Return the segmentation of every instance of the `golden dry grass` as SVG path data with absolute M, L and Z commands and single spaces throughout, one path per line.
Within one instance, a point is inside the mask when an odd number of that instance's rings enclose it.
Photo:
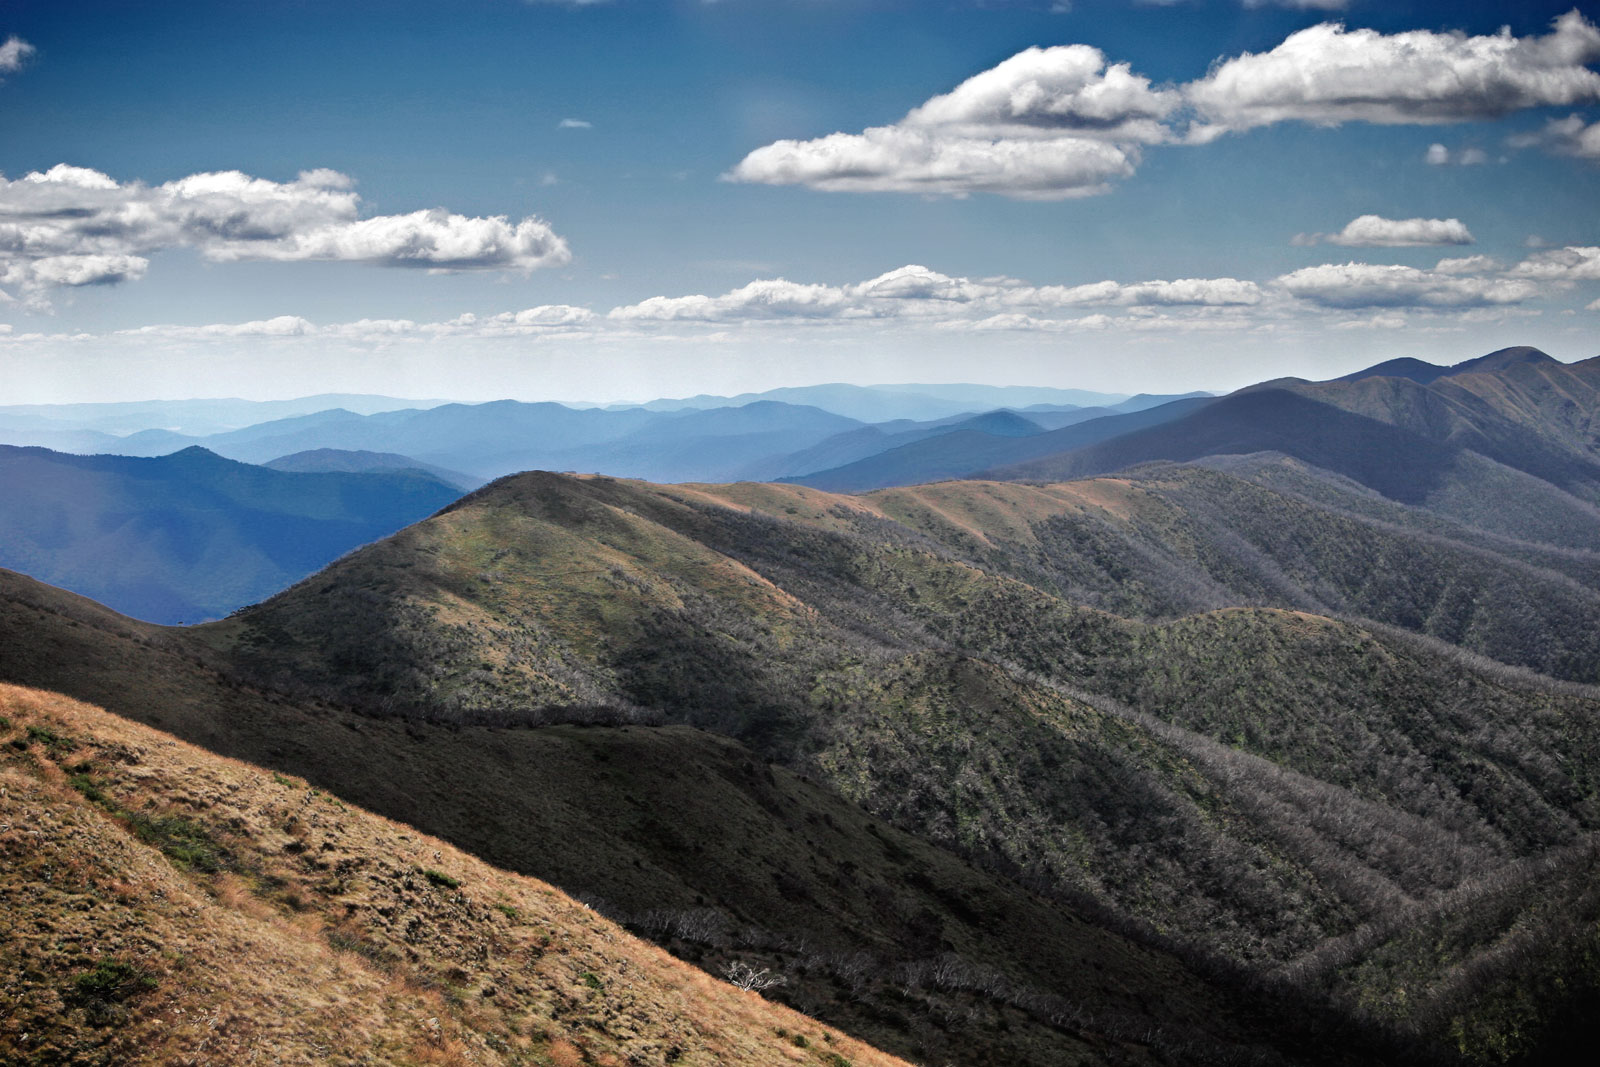
M 735 989 L 647 945 L 546 884 L 496 869 L 412 828 L 347 806 L 303 782 L 218 756 L 55 693 L 0 685 L 0 906 L 0 1062 L 87 1064 L 792 1064 L 796 1047 L 783 1033 L 808 1035 L 806 1062 L 881 1067 L 902 1063 L 803 1016 Z

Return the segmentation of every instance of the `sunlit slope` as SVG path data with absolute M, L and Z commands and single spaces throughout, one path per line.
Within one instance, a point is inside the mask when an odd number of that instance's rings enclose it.
M 9 1062 L 134 1063 L 393 1063 L 882 1064 L 901 1063 L 822 1024 L 722 983 L 646 944 L 542 882 L 494 869 L 440 840 L 348 805 L 300 781 L 217 756 L 97 709 L 47 692 L 0 685 L 1 780 L 0 889 L 9 930 L 0 947 L 8 1010 L 0 1021 L 0 1057 Z
M 1423 509 L 1406 507 L 1329 473 L 1278 455 L 1225 463 L 1226 472 L 1172 464 L 1142 467 L 1119 477 L 1041 486 L 1001 483 L 952 483 L 879 491 L 861 500 L 955 552 L 1076 602 L 1136 617 L 1167 617 L 1230 605 L 1268 605 L 1327 614 L 1358 615 L 1431 636 L 1501 661 L 1571 680 L 1600 681 L 1600 554 L 1508 538 Z M 1575 510 L 1568 528 L 1600 540 L 1600 516 L 1568 497 Z

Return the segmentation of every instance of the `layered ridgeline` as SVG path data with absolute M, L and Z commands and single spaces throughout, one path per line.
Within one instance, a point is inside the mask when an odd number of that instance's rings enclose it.
M 935 455 L 957 456 L 955 473 L 1059 451 L 1068 445 L 1048 432 L 1091 421 L 1097 428 L 1069 439 L 1080 444 L 1147 424 L 1151 418 L 1127 419 L 1178 398 L 1146 395 L 1127 398 L 1060 389 L 966 385 L 866 387 L 829 384 L 729 397 L 695 397 L 605 408 L 504 400 L 478 404 L 419 402 L 415 407 L 382 398 L 314 397 L 292 402 L 205 401 L 0 408 L 0 442 L 56 448 L 63 451 L 155 457 L 196 446 L 235 460 L 294 470 L 360 471 L 406 467 L 425 469 L 458 486 L 528 469 L 592 471 L 659 481 L 777 479 L 842 466 L 948 436 L 953 440 L 932 446 Z M 952 475 L 936 462 L 920 461 L 907 467 L 888 461 L 899 482 Z M 235 420 L 231 428 L 200 432 L 221 418 Z M 1041 437 L 1039 447 L 1019 446 L 1028 437 Z
M 220 757 L 101 710 L 48 692 L 0 685 L 0 899 L 8 928 L 0 943 L 0 1060 L 13 1064 L 459 1064 L 746 1064 L 887 1067 L 904 1064 L 824 1025 L 721 982 L 636 939 L 545 883 L 497 870 L 446 843 L 353 807 L 301 781 Z
M 434 512 L 461 495 L 462 489 L 430 472 L 412 468 L 336 470 L 325 459 L 322 472 L 276 470 L 230 461 L 198 447 L 155 459 L 104 455 L 82 456 L 0 444 L 0 564 L 75 590 L 128 614 L 166 624 L 219 617 L 286 587 L 355 547 L 387 535 Z
M 1481 1061 L 1555 1056 L 1595 986 L 1590 836 L 1600 827 L 1600 705 L 1590 691 L 1481 659 L 1401 626 L 1583 680 L 1595 677 L 1589 554 L 1512 542 L 1281 460 L 1257 459 L 1252 480 L 1209 469 L 1158 468 L 1125 478 L 1039 487 L 970 483 L 848 497 L 784 486 L 672 487 L 543 474 L 509 477 L 237 617 L 164 640 L 229 676 L 314 707 L 355 707 L 381 720 L 474 727 L 454 737 L 550 738 L 551 731 L 492 728 L 568 722 L 681 723 L 733 739 L 762 759 L 804 774 L 908 834 L 1169 945 L 1306 994 L 1326 994 L 1374 1033 L 1385 1023 Z M 751 878 L 666 862 L 659 846 L 621 874 L 595 869 L 547 875 L 649 925 L 658 864 L 705 900 L 742 915 L 739 893 L 771 897 L 759 940 L 819 922 L 814 911 L 860 868 L 819 864 L 806 842 Z M 649 796 L 632 757 L 591 777 L 625 798 L 608 821 L 690 853 L 727 829 L 733 805 L 694 821 L 711 794 Z M 367 759 L 373 726 L 328 752 L 231 714 L 191 710 L 185 736 L 351 787 L 350 747 Z M 367 801 L 499 860 L 516 823 L 408 798 L 440 769 L 426 756 L 398 795 Z M 65 647 L 6 657 L 7 675 L 64 689 L 146 717 L 171 716 L 181 701 L 116 696 L 113 666 L 79 672 Z M 873 910 L 935 932 L 921 958 L 964 954 L 960 925 L 992 926 L 987 908 L 934 888 L 922 920 L 880 898 Z M 1022 946 L 985 961 L 1023 988 L 1063 995 Z M 32 613 L 28 625 L 60 634 L 60 608 Z M 748 825 L 753 836 L 785 806 L 769 798 Z M 849 1007 L 819 997 L 812 1008 L 848 1023 Z M 1390 623 L 1343 621 L 1307 609 L 1361 613 Z M 891 1044 L 893 1025 L 873 1039 L 921 1056 L 929 1044 Z M 546 874 L 537 856 L 505 864 Z M 1072 1028 L 1068 1012 L 1042 1018 Z

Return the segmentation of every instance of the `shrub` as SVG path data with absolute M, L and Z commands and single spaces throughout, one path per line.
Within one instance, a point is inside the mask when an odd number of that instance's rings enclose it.
M 142 966 L 118 960 L 101 960 L 94 969 L 76 977 L 73 984 L 74 990 L 80 999 L 109 1003 L 121 1001 L 155 988 L 158 983 L 152 975 Z
M 442 872 L 432 869 L 423 869 L 422 873 L 428 882 L 438 887 L 450 889 L 457 889 L 462 885 L 460 881 Z

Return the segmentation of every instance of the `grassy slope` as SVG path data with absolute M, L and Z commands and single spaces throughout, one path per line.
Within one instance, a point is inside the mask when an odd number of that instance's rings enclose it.
M 1166 952 L 1151 949 L 908 835 L 728 739 L 680 727 L 496 729 L 374 719 L 239 686 L 196 659 L 184 633 L 139 624 L 16 575 L 5 580 L 0 629 L 34 638 L 0 645 L 0 676 L 71 691 L 220 752 L 265 763 L 431 832 L 505 868 L 529 873 L 602 900 L 601 907 L 714 971 L 736 957 L 780 969 L 791 982 L 774 993 L 813 1015 L 911 1057 L 936 1062 L 941 1053 L 971 1064 L 1148 1062 L 1154 1049 L 1181 1048 L 1194 1061 L 1238 1055 L 1242 1047 L 1313 1047 L 1285 1008 L 1211 988 Z
M 645 944 L 543 883 L 494 869 L 446 843 L 347 805 L 301 782 L 214 755 L 103 711 L 47 692 L 0 685 L 0 823 L 0 894 L 10 930 L 0 946 L 6 1009 L 0 1020 L 0 1059 L 19 1064 L 251 1063 L 265 1056 L 278 1063 L 511 1064 L 873 1064 L 901 1063 L 814 1021 L 719 982 Z

